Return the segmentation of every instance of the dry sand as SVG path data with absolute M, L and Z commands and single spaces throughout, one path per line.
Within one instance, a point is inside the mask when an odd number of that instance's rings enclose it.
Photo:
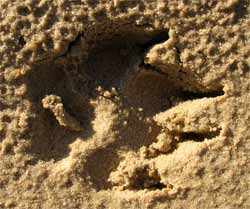
M 190 1 L 138 0 L 0 0 L 0 208 L 33 209 L 189 209 L 241 209 L 250 209 L 250 123 L 249 98 L 250 84 L 250 0 L 226 0 L 218 1 L 194 0 Z

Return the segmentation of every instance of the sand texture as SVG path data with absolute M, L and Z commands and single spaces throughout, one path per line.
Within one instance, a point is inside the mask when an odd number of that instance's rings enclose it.
M 109 0 L 0 0 L 0 209 L 169 209 L 250 209 L 250 204 L 250 8 L 249 0 Z

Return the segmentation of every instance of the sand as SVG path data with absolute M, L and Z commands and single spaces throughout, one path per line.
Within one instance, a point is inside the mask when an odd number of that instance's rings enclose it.
M 0 208 L 34 209 L 167 209 L 197 208 L 242 209 L 250 207 L 249 179 L 250 119 L 249 103 L 250 79 L 250 0 L 204 1 L 124 0 L 0 0 L 0 167 Z

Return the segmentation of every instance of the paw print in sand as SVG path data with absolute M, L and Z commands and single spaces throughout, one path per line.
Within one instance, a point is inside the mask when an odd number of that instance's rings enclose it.
M 169 155 L 178 148 L 179 144 L 189 141 L 196 143 L 202 143 L 207 139 L 213 139 L 220 134 L 220 104 L 223 103 L 224 93 L 221 89 L 213 89 L 208 86 L 204 87 L 200 83 L 196 75 L 183 68 L 177 47 L 174 32 L 165 30 L 159 31 L 146 28 L 127 28 L 117 25 L 114 29 L 113 33 L 102 31 L 101 37 L 90 35 L 96 31 L 89 29 L 88 36 L 80 37 L 71 44 L 67 53 L 52 62 L 38 64 L 28 76 L 26 82 L 30 86 L 29 91 L 30 100 L 32 101 L 34 114 L 31 133 L 35 134 L 32 139 L 32 153 L 37 159 L 47 161 L 54 160 L 60 169 L 64 169 L 67 161 L 80 173 L 80 177 L 86 180 L 92 188 L 98 191 L 110 189 L 127 190 L 153 190 L 172 189 L 173 185 L 163 180 L 155 162 L 158 156 Z

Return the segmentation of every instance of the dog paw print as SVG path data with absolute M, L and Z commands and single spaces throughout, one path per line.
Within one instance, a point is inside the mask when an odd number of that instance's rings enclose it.
M 28 86 L 29 98 L 33 105 L 33 115 L 31 131 L 31 148 L 32 155 L 39 160 L 61 162 L 67 159 L 71 162 L 76 162 L 80 178 L 86 179 L 90 186 L 97 191 L 110 189 L 127 190 L 157 190 L 172 189 L 173 185 L 163 180 L 155 164 L 154 159 L 163 154 L 170 154 L 173 150 L 178 149 L 178 144 L 188 140 L 202 143 L 205 139 L 212 139 L 220 134 L 220 106 L 224 98 L 222 89 L 215 90 L 201 85 L 197 76 L 190 73 L 187 69 L 183 69 L 178 49 L 176 45 L 177 40 L 173 32 L 165 30 L 159 31 L 153 29 L 132 27 L 124 29 L 123 25 L 118 24 L 112 27 L 113 32 L 100 26 L 101 32 L 99 37 L 95 34 L 96 28 L 89 29 L 87 37 L 78 37 L 68 48 L 68 53 L 55 60 L 37 64 L 25 80 Z

